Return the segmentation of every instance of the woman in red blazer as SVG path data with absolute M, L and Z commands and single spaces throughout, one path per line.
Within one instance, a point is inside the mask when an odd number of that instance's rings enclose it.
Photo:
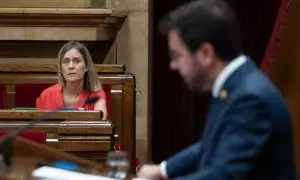
M 70 41 L 63 46 L 59 52 L 57 64 L 58 68 L 58 83 L 50 87 L 43 91 L 36 101 L 36 107 L 40 109 L 47 110 L 54 110 L 58 108 L 83 108 L 89 110 L 98 110 L 103 112 L 103 119 L 107 119 L 107 115 L 106 98 L 105 93 L 101 87 L 101 84 L 97 77 L 97 76 L 91 56 L 87 48 L 82 44 L 78 42 L 74 41 Z M 98 95 L 99 99 L 95 104 L 86 104 L 84 103 L 87 98 L 93 97 Z

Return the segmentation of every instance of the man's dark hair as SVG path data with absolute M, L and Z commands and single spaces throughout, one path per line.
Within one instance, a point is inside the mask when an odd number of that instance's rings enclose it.
M 172 29 L 176 29 L 179 33 L 180 36 L 191 52 L 195 52 L 203 43 L 210 43 L 214 48 L 218 55 L 223 59 L 227 61 L 230 61 L 241 53 L 241 41 L 240 32 L 236 18 L 233 12 L 226 2 L 222 0 L 196 0 L 189 3 L 183 5 L 174 10 L 164 17 L 159 24 L 159 28 L 162 33 L 166 34 Z

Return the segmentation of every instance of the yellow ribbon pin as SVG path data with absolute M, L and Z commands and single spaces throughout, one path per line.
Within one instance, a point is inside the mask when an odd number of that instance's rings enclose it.
M 226 90 L 221 90 L 219 96 L 221 100 L 226 100 L 228 96 L 228 94 Z

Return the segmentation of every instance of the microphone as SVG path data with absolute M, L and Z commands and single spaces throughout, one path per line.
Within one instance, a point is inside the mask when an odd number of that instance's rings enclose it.
M 13 145 L 13 141 L 16 136 L 28 129 L 34 125 L 44 120 L 51 119 L 54 113 L 64 109 L 65 108 L 57 108 L 57 109 L 49 111 L 46 112 L 41 118 L 35 119 L 31 121 L 27 124 L 10 132 L 0 139 L 0 152 L 4 157 L 5 164 L 9 167 L 11 165 L 11 161 Z M 83 107 L 88 104 L 94 104 L 100 99 L 99 96 L 91 96 L 93 97 L 89 97 L 84 100 L 83 99 L 84 104 Z M 102 111 L 100 111 L 100 117 L 102 117 L 101 115 Z
M 99 96 L 91 96 L 93 97 L 88 96 L 88 97 L 85 101 L 82 107 L 83 107 L 88 104 L 94 104 L 100 99 Z

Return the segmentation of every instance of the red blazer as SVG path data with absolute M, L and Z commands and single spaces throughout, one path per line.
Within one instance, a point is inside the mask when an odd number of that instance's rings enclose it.
M 62 88 L 60 84 L 56 84 L 44 90 L 38 98 L 37 97 L 36 104 L 36 108 L 43 110 L 54 110 L 58 108 L 62 108 L 64 107 L 62 91 Z M 84 105 L 84 102 L 88 97 L 90 94 L 90 97 L 97 96 L 101 99 L 102 99 L 106 100 L 106 96 L 104 91 L 102 89 L 99 90 L 91 93 L 87 92 L 84 91 L 80 93 L 78 102 L 75 106 L 75 108 L 84 108 L 88 110 L 94 110 L 94 104 L 88 104 Z

